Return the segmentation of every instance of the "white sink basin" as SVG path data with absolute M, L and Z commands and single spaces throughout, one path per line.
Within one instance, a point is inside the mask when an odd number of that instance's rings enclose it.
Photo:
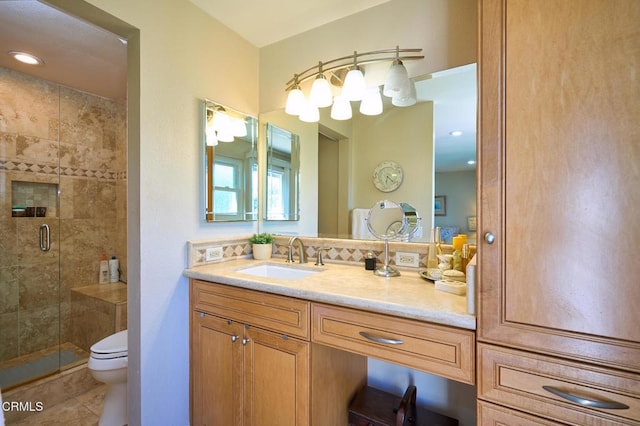
M 322 272 L 322 269 L 309 269 L 279 264 L 267 263 L 240 269 L 236 272 L 261 277 L 283 279 L 300 279 Z

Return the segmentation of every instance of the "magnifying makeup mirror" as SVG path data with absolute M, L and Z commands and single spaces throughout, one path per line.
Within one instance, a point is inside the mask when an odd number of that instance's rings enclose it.
M 387 200 L 382 200 L 375 203 L 370 209 L 367 218 L 367 226 L 371 233 L 377 238 L 384 241 L 384 264 L 373 272 L 376 276 L 391 277 L 399 276 L 400 273 L 398 269 L 389 265 L 389 258 L 388 241 L 393 240 L 408 239 L 419 229 L 420 219 L 418 212 L 414 207 L 407 203 L 397 203 Z

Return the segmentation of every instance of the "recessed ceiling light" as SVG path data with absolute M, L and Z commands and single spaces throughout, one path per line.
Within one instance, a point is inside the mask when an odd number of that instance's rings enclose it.
M 467 164 L 472 165 L 476 164 L 476 161 L 474 160 L 469 160 L 468 159 Z
M 461 131 L 457 130 L 455 131 L 451 131 L 449 134 L 453 136 L 460 136 L 464 133 Z
M 35 65 L 39 66 L 44 64 L 44 61 L 38 57 L 28 53 L 19 51 L 9 51 L 8 53 L 12 56 L 17 60 L 23 63 L 31 65 Z

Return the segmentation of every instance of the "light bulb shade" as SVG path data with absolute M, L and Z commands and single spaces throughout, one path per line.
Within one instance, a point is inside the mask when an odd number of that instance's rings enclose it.
M 214 146 L 218 145 L 218 140 L 215 131 L 211 125 L 207 125 L 206 130 L 206 145 L 209 146 Z
M 327 79 L 323 74 L 319 74 L 313 83 L 310 94 L 309 98 L 309 102 L 319 108 L 324 107 L 329 107 L 332 103 L 332 94 L 330 85 Z
M 331 111 L 331 118 L 335 120 L 346 120 L 352 118 L 352 110 L 351 105 L 348 99 L 343 95 L 339 95 L 334 98 L 334 100 Z
M 416 92 L 415 83 L 410 80 L 410 89 L 408 93 L 404 96 L 400 93 L 392 97 L 392 105 L 399 107 L 407 107 L 416 104 L 417 100 L 417 96 Z
M 392 97 L 397 95 L 406 96 L 410 89 L 410 82 L 407 71 L 401 60 L 395 60 L 392 65 L 386 77 L 383 92 L 384 95 L 388 97 Z
M 234 141 L 234 137 L 229 126 L 228 128 L 222 129 L 217 131 L 217 140 L 220 142 L 232 142 Z
M 319 111 L 318 107 L 312 104 L 309 99 L 306 103 L 299 117 L 301 121 L 312 123 L 314 122 L 318 122 L 320 118 L 319 115 Z
M 244 120 L 240 118 L 235 118 L 231 120 L 231 122 L 230 127 L 232 135 L 236 137 L 245 137 L 247 134 L 247 128 Z
M 231 118 L 226 113 L 219 111 L 215 111 L 214 113 L 212 125 L 213 129 L 216 131 L 227 129 L 230 125 Z
M 379 88 L 377 86 L 368 88 L 361 102 L 359 111 L 363 114 L 372 116 L 381 114 L 383 111 L 383 105 L 381 96 Z
M 366 85 L 363 73 L 361 71 L 357 66 L 356 68 L 349 71 L 346 76 L 344 84 L 342 90 L 342 96 L 344 97 L 349 101 L 357 101 L 362 100 L 366 91 Z
M 287 99 L 285 108 L 285 112 L 290 115 L 299 116 L 303 110 L 306 100 L 304 95 L 299 86 L 295 86 L 291 91 L 290 89 Z

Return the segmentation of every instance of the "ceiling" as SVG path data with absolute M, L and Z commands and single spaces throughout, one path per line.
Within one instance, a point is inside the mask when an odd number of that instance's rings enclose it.
M 224 0 L 189 0 L 193 3 L 257 47 L 263 47 L 328 23 L 389 1 L 385 0 L 279 0 L 275 1 L 255 0 L 236 1 Z
M 126 95 L 126 44 L 113 34 L 57 10 L 49 6 L 34 0 L 0 0 L 0 66 L 13 69 L 40 78 L 113 99 L 124 99 Z M 16 61 L 7 52 L 11 50 L 25 51 L 44 59 L 44 66 L 29 66 Z
M 126 42 L 113 34 L 55 9 L 36 0 L 0 0 L 0 66 L 8 68 L 101 96 L 116 99 L 126 99 Z M 309 1 L 302 8 L 300 0 L 247 0 L 240 2 L 225 0 L 189 0 L 194 4 L 258 47 L 273 43 L 316 27 L 383 3 L 390 0 L 325 0 L 321 2 Z M 466 160 L 475 159 L 475 124 L 476 114 L 475 65 L 432 75 L 430 79 L 417 82 L 418 101 L 433 100 L 435 104 L 435 119 L 436 171 L 474 170 L 475 166 L 466 165 Z M 24 50 L 41 57 L 45 62 L 44 66 L 34 67 L 19 63 L 6 53 L 11 50 Z M 462 130 L 464 135 L 454 138 L 448 133 L 453 130 Z

